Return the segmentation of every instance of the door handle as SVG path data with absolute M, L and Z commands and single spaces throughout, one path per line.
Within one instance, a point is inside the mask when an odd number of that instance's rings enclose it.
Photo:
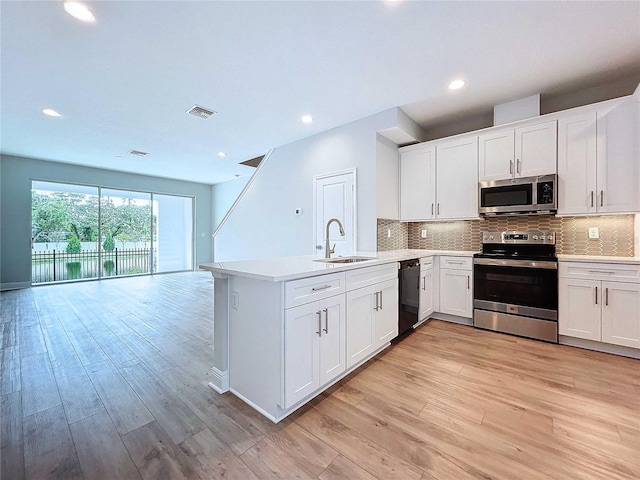
M 317 311 L 316 313 L 318 320 L 318 329 L 316 332 L 317 335 L 321 337 L 321 311 Z
M 325 328 L 324 330 L 327 335 L 328 333 L 328 308 L 324 308 L 323 311 L 325 315 Z

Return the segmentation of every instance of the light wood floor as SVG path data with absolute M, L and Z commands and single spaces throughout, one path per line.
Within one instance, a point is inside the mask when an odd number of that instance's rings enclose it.
M 198 272 L 40 287 L 1 294 L 2 424 L 1 475 L 5 480 L 34 479 L 243 479 L 297 478 L 344 479 L 640 479 L 640 361 L 573 348 L 531 341 L 438 321 L 429 322 L 276 426 L 230 394 L 220 395 L 206 386 L 212 359 L 212 280 L 208 273 Z

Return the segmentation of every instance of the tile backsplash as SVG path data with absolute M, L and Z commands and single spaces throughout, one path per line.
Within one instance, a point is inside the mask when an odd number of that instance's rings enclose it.
M 554 230 L 557 234 L 557 253 L 562 254 L 608 256 L 634 256 L 634 215 L 608 215 L 610 216 L 568 217 L 542 216 L 503 216 L 477 220 L 442 222 L 427 222 L 405 223 L 389 220 L 378 219 L 378 251 L 407 248 L 416 249 L 457 250 L 481 250 L 480 235 L 482 231 L 526 230 Z M 588 239 L 588 227 L 598 227 L 600 238 L 593 240 Z M 426 238 L 421 237 L 422 230 L 426 230 Z

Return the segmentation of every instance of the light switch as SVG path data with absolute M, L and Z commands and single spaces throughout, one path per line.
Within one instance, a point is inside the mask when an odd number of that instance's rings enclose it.
M 387 238 L 391 238 L 391 231 L 389 228 L 387 231 Z
M 421 238 L 426 238 L 427 234 L 427 233 L 426 229 L 422 229 L 421 232 Z
M 598 239 L 599 237 L 599 228 L 597 227 L 589 227 L 588 231 L 589 235 L 589 239 Z
M 238 309 L 239 307 L 239 293 L 235 291 L 233 291 L 232 294 L 232 308 L 234 309 Z

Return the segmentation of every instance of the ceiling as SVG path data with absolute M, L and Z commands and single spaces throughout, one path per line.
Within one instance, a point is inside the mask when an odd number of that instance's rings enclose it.
M 94 24 L 83 24 L 63 12 L 62 1 L 0 1 L 1 51 L 1 153 L 214 184 L 253 173 L 253 168 L 238 163 L 265 153 L 270 149 L 399 105 L 424 128 L 472 112 L 489 111 L 493 105 L 538 93 L 552 94 L 616 78 L 640 75 L 640 1 L 586 2 L 287 1 L 283 2 L 163 1 L 86 1 L 98 19 Z M 219 113 L 206 120 L 184 113 L 196 103 Z M 447 91 L 449 81 L 462 76 L 468 84 L 459 91 Z M 40 113 L 46 107 L 59 111 L 63 117 L 53 119 Z M 132 149 L 151 153 L 146 159 L 126 154 Z M 309 112 L 316 120 L 304 125 L 299 118 Z M 219 151 L 227 152 L 227 158 L 217 157 Z

